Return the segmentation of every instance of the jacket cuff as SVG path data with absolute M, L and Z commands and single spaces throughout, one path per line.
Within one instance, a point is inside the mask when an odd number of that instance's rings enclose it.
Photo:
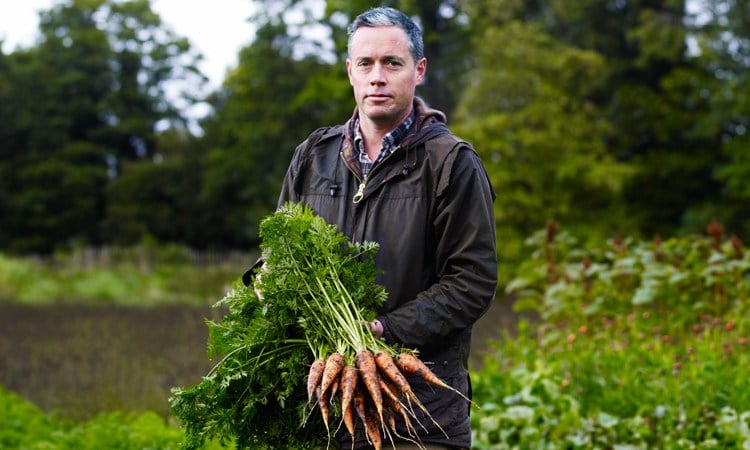
M 377 316 L 377 320 L 379 320 L 383 328 L 382 340 L 383 338 L 386 343 L 391 345 L 395 343 L 393 335 L 391 333 L 389 324 L 388 319 L 384 316 Z

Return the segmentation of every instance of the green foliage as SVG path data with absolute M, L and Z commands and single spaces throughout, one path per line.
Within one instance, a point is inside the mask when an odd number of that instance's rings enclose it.
M 256 284 L 265 297 L 276 303 L 284 303 L 298 323 L 315 357 L 325 356 L 333 351 L 352 356 L 359 350 L 366 349 L 375 350 L 374 339 L 369 331 L 361 324 L 375 318 L 375 308 L 385 301 L 386 295 L 383 287 L 375 283 L 375 277 L 380 271 L 375 265 L 373 257 L 379 246 L 375 242 L 354 243 L 346 236 L 313 212 L 311 208 L 298 204 L 286 203 L 275 213 L 266 217 L 261 225 L 262 248 L 264 260 L 264 270 Z
M 72 449 L 91 450 L 108 449 L 119 450 L 174 449 L 178 447 L 183 434 L 180 429 L 168 426 L 162 418 L 152 413 L 146 413 L 139 415 L 128 415 L 120 413 L 102 414 L 85 423 L 75 424 L 60 421 L 46 415 L 30 403 L 0 387 L 0 447 L 7 450 L 22 449 Z M 201 448 L 210 449 L 220 448 L 214 442 Z
M 606 60 L 601 54 L 564 45 L 536 25 L 512 21 L 500 28 L 487 28 L 478 39 L 477 51 L 478 63 L 474 80 L 465 91 L 457 112 L 456 133 L 469 137 L 483 159 L 493 184 L 499 194 L 495 204 L 498 222 L 497 237 L 502 261 L 512 268 L 520 255 L 522 238 L 554 218 L 574 229 L 585 230 L 594 237 L 609 230 L 625 231 L 628 226 L 616 206 L 625 181 L 632 171 L 628 165 L 614 160 L 606 145 L 613 130 L 594 100 L 606 74 Z
M 747 300 L 750 296 L 750 285 L 746 281 L 750 271 L 750 257 L 736 236 L 724 241 L 723 228 L 716 221 L 708 227 L 709 236 L 690 236 L 644 242 L 632 240 L 613 239 L 598 247 L 582 248 L 577 240 L 565 232 L 558 232 L 554 223 L 550 223 L 546 230 L 538 232 L 526 242 L 535 249 L 533 256 L 520 265 L 518 275 L 506 288 L 507 293 L 517 295 L 519 308 L 532 309 L 540 313 L 543 319 L 553 325 L 576 322 L 580 325 L 589 325 L 607 319 L 648 312 L 657 314 L 676 313 L 670 322 L 670 331 L 684 332 L 698 316 L 741 318 L 747 313 Z
M 475 398 L 484 407 L 472 417 L 476 448 L 524 448 L 545 449 L 570 448 L 665 448 L 684 449 L 707 448 L 744 448 L 750 445 L 750 395 L 745 388 L 750 381 L 746 368 L 750 362 L 750 323 L 747 308 L 750 291 L 750 261 L 741 243 L 733 236 L 727 240 L 720 225 L 714 222 L 705 236 L 695 235 L 650 242 L 614 239 L 600 245 L 583 246 L 571 234 L 557 230 L 552 224 L 526 241 L 535 251 L 519 266 L 515 279 L 505 288 L 519 310 L 533 311 L 539 319 L 519 325 L 518 336 L 508 336 L 486 357 L 484 370 L 473 375 Z
M 143 244 L 138 246 L 94 250 L 83 248 L 69 252 L 61 252 L 47 259 L 23 258 L 0 254 L 0 301 L 10 301 L 38 305 L 52 304 L 57 302 L 95 304 L 109 303 L 114 305 L 147 306 L 170 304 L 182 304 L 203 305 L 211 303 L 237 275 L 242 266 L 250 266 L 250 258 L 236 256 L 223 261 L 208 261 L 210 255 L 205 255 L 206 263 L 200 263 L 197 255 L 186 248 L 178 246 L 163 246 L 157 247 Z
M 195 56 L 186 39 L 176 37 L 151 10 L 149 0 L 127 2 L 68 0 L 40 13 L 40 38 L 36 47 L 11 53 L 0 65 L 0 90 L 4 106 L 0 110 L 0 138 L 4 143 L 0 165 L 0 186 L 5 193 L 0 198 L 0 247 L 18 252 L 53 252 L 74 242 L 99 243 L 102 239 L 102 226 L 107 210 L 106 186 L 121 172 L 123 162 L 153 157 L 157 154 L 157 122 L 182 124 L 177 108 L 167 96 L 165 82 L 175 78 L 193 81 L 196 90 L 204 79 L 195 69 Z
M 327 307 L 330 303 L 349 304 L 372 311 L 384 298 L 383 288 L 374 284 L 376 270 L 372 256 L 378 245 L 351 243 L 346 236 L 302 205 L 286 204 L 274 213 L 264 218 L 261 224 L 262 248 L 265 264 L 256 281 L 248 287 L 237 281 L 232 291 L 216 304 L 229 309 L 220 322 L 209 322 L 208 356 L 221 356 L 220 360 L 198 385 L 186 388 L 175 388 L 169 403 L 186 430 L 185 448 L 195 448 L 208 438 L 237 441 L 238 447 L 306 449 L 325 444 L 328 436 L 320 415 L 311 415 L 306 390 L 307 375 L 313 359 L 337 349 L 338 340 L 348 342 L 349 334 L 373 336 L 358 321 L 352 325 L 358 329 L 351 333 L 329 314 L 341 310 Z
M 44 415 L 40 410 L 18 396 L 7 391 L 0 386 L 0 433 L 0 446 L 10 449 L 15 448 L 31 448 L 31 443 L 39 440 L 40 436 L 49 436 L 56 429 L 52 420 Z
M 472 412 L 472 430 L 474 434 L 474 449 L 573 449 L 596 448 L 644 449 L 659 448 L 690 449 L 712 449 L 745 448 L 750 442 L 750 405 L 746 399 L 729 402 L 725 396 L 740 393 L 748 380 L 735 365 L 749 363 L 748 351 L 741 357 L 718 366 L 711 365 L 718 357 L 691 369 L 692 374 L 672 373 L 672 361 L 662 361 L 662 365 L 639 365 L 657 350 L 634 349 L 626 351 L 628 355 L 607 355 L 598 344 L 577 342 L 576 347 L 564 352 L 550 354 L 534 345 L 535 338 L 526 336 L 503 344 L 503 350 L 487 357 L 483 371 L 472 373 L 475 399 L 482 408 Z M 693 355 L 696 361 L 702 357 L 711 357 L 716 354 L 698 348 Z M 622 411 L 620 401 L 636 407 L 633 411 Z M 730 378 L 735 375 L 741 375 L 737 382 Z M 570 362 L 581 364 L 571 368 Z M 594 367 L 592 375 L 586 373 Z

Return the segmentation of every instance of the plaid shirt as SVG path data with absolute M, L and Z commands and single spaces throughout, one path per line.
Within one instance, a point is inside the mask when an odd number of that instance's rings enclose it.
M 413 109 L 411 114 L 397 127 L 386 135 L 382 140 L 382 145 L 381 150 L 375 161 L 371 161 L 364 149 L 363 138 L 359 126 L 359 118 L 357 118 L 354 127 L 356 131 L 354 142 L 354 148 L 357 153 L 363 178 L 366 179 L 372 168 L 379 163 L 394 151 L 399 145 L 408 132 L 415 119 L 416 113 Z

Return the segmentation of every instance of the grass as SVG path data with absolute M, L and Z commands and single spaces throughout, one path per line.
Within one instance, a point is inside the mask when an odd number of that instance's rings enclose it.
M 199 254 L 180 246 L 169 246 L 157 247 L 145 244 L 137 247 L 128 248 L 80 249 L 47 257 L 16 257 L 0 254 L 0 302 L 20 303 L 30 305 L 49 305 L 63 302 L 73 304 L 106 304 L 145 307 L 168 304 L 199 305 L 209 305 L 214 303 L 244 271 L 254 263 L 255 257 L 249 253 Z

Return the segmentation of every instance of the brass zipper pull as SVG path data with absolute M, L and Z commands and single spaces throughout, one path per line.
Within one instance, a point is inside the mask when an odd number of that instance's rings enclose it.
M 363 195 L 366 183 L 364 181 L 360 183 L 357 193 L 354 195 L 353 199 L 353 203 L 356 204 L 360 202 L 363 198 Z

